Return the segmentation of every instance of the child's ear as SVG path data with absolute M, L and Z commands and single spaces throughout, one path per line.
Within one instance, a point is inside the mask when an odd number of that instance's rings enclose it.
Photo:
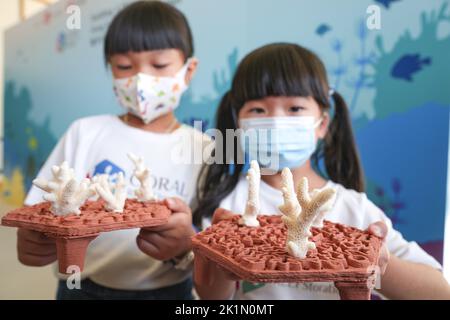
M 328 130 L 330 122 L 330 116 L 328 112 L 325 112 L 322 117 L 322 121 L 317 130 L 318 139 L 324 139 L 328 132 Z
M 189 85 L 193 78 L 196 72 L 198 67 L 199 61 L 197 58 L 191 58 L 189 63 L 187 71 L 185 80 L 187 85 Z

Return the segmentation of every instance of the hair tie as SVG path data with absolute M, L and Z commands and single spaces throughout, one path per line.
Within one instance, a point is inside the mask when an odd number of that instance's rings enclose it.
M 332 97 L 336 92 L 334 88 L 330 88 L 329 91 L 329 96 Z

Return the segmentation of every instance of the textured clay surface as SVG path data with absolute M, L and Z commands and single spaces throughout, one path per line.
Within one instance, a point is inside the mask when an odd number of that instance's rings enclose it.
M 167 222 L 171 212 L 163 203 L 151 202 L 142 203 L 135 200 L 126 200 L 125 209 L 123 214 L 108 212 L 104 209 L 104 202 L 101 200 L 88 202 L 82 207 L 80 215 L 56 216 L 50 211 L 50 203 L 43 203 L 30 207 L 26 207 L 13 211 L 5 216 L 2 220 L 2 225 L 12 227 L 22 228 L 41 232 L 51 238 L 55 238 L 57 250 L 57 255 L 60 273 L 72 273 L 71 267 L 76 266 L 83 272 L 85 256 L 87 248 L 92 241 L 102 232 L 106 232 L 125 229 L 151 227 L 162 225 Z
M 305 259 L 298 259 L 289 255 L 286 251 L 286 228 L 280 216 L 259 216 L 261 227 L 257 228 L 238 226 L 239 215 L 230 220 L 223 221 L 207 229 L 193 238 L 193 246 L 196 253 L 207 257 L 245 280 L 256 283 L 319 282 L 353 283 L 357 286 L 366 283 L 375 273 L 375 267 L 378 261 L 380 248 L 382 243 L 380 239 L 366 232 L 350 227 L 325 221 L 323 229 L 311 228 L 312 235 L 310 239 L 316 244 L 316 249 L 309 251 Z
M 33 206 L 21 208 L 11 212 L 2 219 L 2 225 L 12 227 L 23 228 L 41 232 L 56 238 L 74 238 L 85 237 L 103 232 L 135 228 L 149 227 L 162 225 L 166 223 L 171 213 L 169 209 L 162 203 L 152 202 L 143 203 L 130 199 L 126 201 L 124 213 L 123 214 L 108 212 L 104 209 L 104 202 L 101 200 L 87 202 L 81 209 L 81 215 L 55 216 L 50 210 L 50 203 L 46 202 Z

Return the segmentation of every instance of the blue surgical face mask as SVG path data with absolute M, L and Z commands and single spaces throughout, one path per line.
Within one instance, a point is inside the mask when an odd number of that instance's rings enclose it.
M 318 122 L 313 116 L 303 116 L 301 117 L 285 117 L 255 118 L 240 120 L 240 126 L 244 133 L 240 135 L 241 148 L 249 159 L 258 161 L 261 167 L 277 172 L 285 168 L 297 168 L 305 164 L 316 150 L 317 140 L 315 136 L 315 130 L 323 120 L 321 118 Z

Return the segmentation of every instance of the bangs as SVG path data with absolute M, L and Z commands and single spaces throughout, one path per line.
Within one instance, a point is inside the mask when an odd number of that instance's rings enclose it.
M 176 8 L 164 3 L 156 1 L 141 1 L 132 4 L 120 12 L 111 23 L 106 36 L 104 52 L 106 61 L 114 54 L 122 54 L 130 52 L 137 52 L 168 49 L 178 49 L 182 51 L 186 59 L 192 57 L 193 53 L 193 43 L 191 31 L 188 23 L 184 15 Z
M 312 52 L 293 44 L 271 44 L 255 51 L 249 55 L 244 59 L 239 67 L 234 79 L 232 91 L 233 97 L 240 107 L 250 100 L 257 100 L 272 96 L 287 96 L 314 97 L 319 103 L 323 102 L 326 104 L 327 100 L 324 101 L 324 86 L 317 79 L 318 75 L 325 73 L 315 73 L 314 68 L 318 66 L 313 58 L 318 59 Z M 324 68 L 319 59 L 319 63 Z

